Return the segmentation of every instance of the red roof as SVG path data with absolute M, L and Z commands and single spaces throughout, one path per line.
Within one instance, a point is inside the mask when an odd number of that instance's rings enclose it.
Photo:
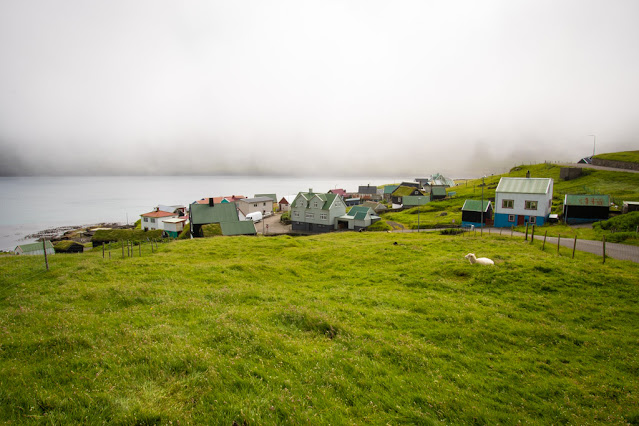
M 345 196 L 346 195 L 346 191 L 343 189 L 332 189 L 328 191 L 330 192 L 341 196 Z
M 161 211 L 155 211 L 147 213 L 146 213 L 139 216 L 148 217 L 152 217 L 156 218 L 165 217 L 170 217 L 177 216 L 177 214 L 176 213 L 172 213 Z

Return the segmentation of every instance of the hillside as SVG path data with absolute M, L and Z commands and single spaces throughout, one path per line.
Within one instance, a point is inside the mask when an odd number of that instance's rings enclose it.
M 237 424 L 482 423 L 533 423 L 537 424 L 636 423 L 639 419 L 639 359 L 635 348 L 639 337 L 639 265 L 610 259 L 602 266 L 600 258 L 580 253 L 577 259 L 510 238 L 374 233 L 338 233 L 309 237 L 225 237 L 171 242 L 135 258 L 102 258 L 100 252 L 50 257 L 50 272 L 44 272 L 41 257 L 0 257 L 0 419 L 16 423 Z M 495 268 L 472 266 L 462 257 L 470 251 L 496 260 Z
M 620 206 L 624 200 L 639 200 L 639 174 L 621 171 L 607 171 L 591 169 L 583 169 L 582 175 L 578 178 L 567 181 L 560 179 L 560 166 L 553 164 L 545 163 L 533 165 L 524 165 L 516 167 L 506 174 L 486 176 L 485 180 L 484 199 L 494 199 L 496 187 L 501 177 L 525 177 L 528 170 L 533 178 L 554 178 L 553 213 L 561 213 L 564 194 L 609 194 L 613 202 Z M 453 225 L 453 218 L 456 224 L 461 223 L 461 209 L 465 199 L 481 199 L 481 179 L 474 179 L 448 190 L 457 192 L 454 198 L 440 201 L 432 201 L 427 205 L 420 208 L 420 226 L 428 228 Z M 417 207 L 397 213 L 388 213 L 381 216 L 386 220 L 402 223 L 405 227 L 415 229 L 417 225 Z M 589 238 L 588 234 L 580 237 Z M 597 233 L 597 238 L 602 237 Z

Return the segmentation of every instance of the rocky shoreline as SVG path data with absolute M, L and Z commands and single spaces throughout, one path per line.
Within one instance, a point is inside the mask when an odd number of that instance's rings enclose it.
M 82 243 L 90 242 L 92 237 L 97 229 L 130 229 L 134 228 L 134 225 L 125 225 L 118 223 L 97 223 L 97 224 L 66 226 L 62 226 L 45 229 L 29 235 L 24 238 L 26 240 L 31 240 L 35 239 L 38 241 L 48 240 L 54 242 L 65 240 L 70 240 Z

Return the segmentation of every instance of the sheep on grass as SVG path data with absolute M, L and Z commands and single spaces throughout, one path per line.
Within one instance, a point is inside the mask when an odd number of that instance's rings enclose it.
M 494 265 L 494 263 L 491 259 L 487 258 L 477 258 L 474 253 L 470 253 L 465 256 L 465 258 L 469 260 L 471 264 L 475 264 L 476 263 L 482 265 Z

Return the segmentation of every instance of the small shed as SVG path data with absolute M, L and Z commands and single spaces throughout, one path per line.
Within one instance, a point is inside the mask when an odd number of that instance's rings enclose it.
M 565 194 L 563 213 L 565 223 L 585 223 L 599 221 L 608 219 L 609 215 L 610 197 L 607 195 L 579 195 Z
M 443 199 L 446 198 L 447 194 L 446 189 L 444 186 L 432 186 L 430 196 L 431 194 L 431 200 Z
M 177 218 L 171 218 L 163 220 L 164 226 L 164 231 L 168 236 L 173 238 L 177 238 L 183 230 L 186 220 L 187 222 L 187 217 L 181 217 Z
M 622 213 L 626 214 L 635 211 L 639 211 L 639 202 L 635 201 L 623 201 Z
M 429 203 L 431 198 L 427 195 L 423 195 L 421 196 L 406 196 L 402 197 L 402 201 L 403 207 L 407 207 L 407 208 L 425 205 Z
M 290 204 L 288 200 L 284 197 L 282 197 L 278 204 L 279 208 L 279 211 L 283 212 L 285 211 L 289 211 L 290 209 Z
M 482 205 L 482 200 L 465 200 L 462 210 L 462 226 L 471 226 L 471 225 L 479 227 L 482 225 L 482 212 L 483 214 L 483 221 L 484 225 L 492 225 L 493 221 L 493 209 L 491 201 L 488 200 L 484 200 Z
M 18 245 L 14 250 L 15 254 L 20 255 L 44 255 L 45 249 L 46 246 L 46 254 L 51 255 L 55 254 L 55 249 L 53 245 L 50 241 L 45 241 L 44 245 L 43 247 L 43 242 L 39 242 L 27 244 Z

